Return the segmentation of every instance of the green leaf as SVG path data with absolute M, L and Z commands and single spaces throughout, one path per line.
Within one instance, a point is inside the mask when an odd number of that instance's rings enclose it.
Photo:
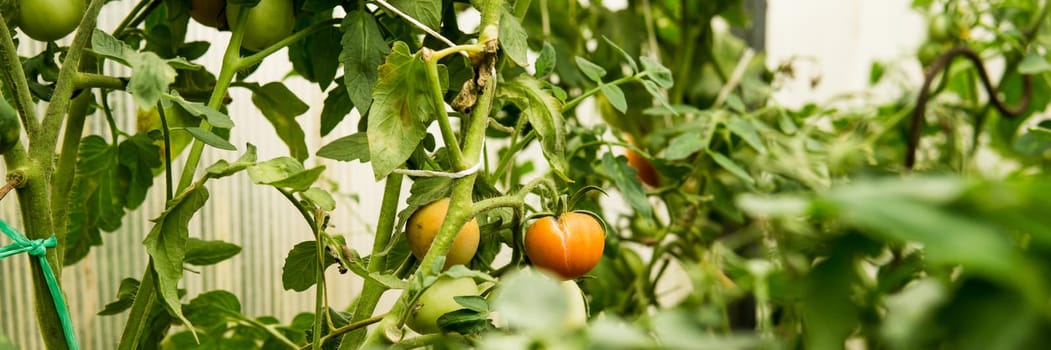
M 631 73 L 633 74 L 637 73 L 639 68 L 636 62 L 626 51 L 604 35 L 603 38 L 604 42 L 612 48 L 621 55 L 628 64 L 631 69 Z
M 164 96 L 177 104 L 190 114 L 195 116 L 204 118 L 213 127 L 228 129 L 235 126 L 231 118 L 227 115 L 221 112 L 211 108 L 202 103 L 187 101 L 176 93 Z
M 760 138 L 758 133 L 750 121 L 740 117 L 732 117 L 727 120 L 725 124 L 730 131 L 740 137 L 754 149 L 761 153 L 765 153 L 766 149 Z
M 318 268 L 317 242 L 312 240 L 298 243 L 289 251 L 282 269 L 282 285 L 285 290 L 293 290 L 299 292 L 305 291 L 316 284 L 316 272 Z M 325 265 L 321 268 L 326 268 L 331 265 L 335 264 L 335 260 L 329 254 L 324 254 Z
M 374 103 L 369 111 L 367 135 L 371 161 L 375 178 L 383 178 L 399 167 L 410 157 L 427 133 L 426 126 L 438 112 L 438 106 L 429 92 L 424 61 L 416 54 L 411 54 L 407 45 L 402 42 L 395 42 L 393 51 L 379 70 L 379 80 L 373 92 Z
M 342 43 L 343 50 L 340 55 L 339 60 L 344 66 L 344 78 L 347 95 L 362 115 L 369 109 L 372 102 L 373 89 L 378 82 L 378 66 L 383 63 L 385 57 L 390 53 L 390 49 L 385 42 L 375 18 L 368 12 L 357 10 L 351 12 L 345 16 L 341 26 L 344 32 Z
M 369 162 L 369 151 L 367 135 L 364 133 L 355 133 L 338 139 L 320 148 L 317 152 L 317 156 L 335 160 L 348 162 L 358 160 L 365 162 Z
M 125 193 L 124 205 L 129 209 L 135 209 L 144 202 L 148 191 L 153 184 L 154 173 L 153 169 L 163 166 L 161 159 L 161 149 L 144 133 L 140 133 L 129 138 L 120 144 L 118 151 L 119 155 L 119 162 L 123 168 L 127 170 L 130 178 Z
M 754 184 L 755 180 L 749 175 L 747 171 L 731 159 L 720 153 L 708 150 L 708 153 L 716 163 L 734 175 L 744 180 L 749 184 Z
M 391 0 L 390 3 L 395 7 L 416 19 L 431 29 L 440 29 L 442 18 L 442 0 Z
M 1036 126 L 1029 128 L 1027 132 L 1018 137 L 1013 144 L 1013 149 L 1020 154 L 1028 156 L 1045 156 L 1051 148 L 1051 129 Z
M 882 79 L 885 74 L 886 69 L 885 65 L 877 61 L 873 61 L 870 68 L 869 82 L 870 86 L 875 85 Z
M 527 33 L 523 27 L 519 19 L 505 9 L 499 21 L 499 43 L 504 52 L 511 60 L 520 66 L 524 67 L 529 64 L 527 54 L 528 49 L 527 38 Z
M 534 64 L 535 70 L 534 76 L 538 78 L 543 78 L 549 75 L 554 71 L 557 60 L 555 48 L 550 43 L 544 42 L 542 49 Z
M 345 84 L 343 83 L 344 79 L 337 79 L 337 86 L 328 93 L 325 99 L 321 115 L 321 123 L 320 132 L 321 136 L 326 136 L 353 110 L 354 105 L 350 99 Z
M 962 181 L 934 181 L 928 177 L 908 180 L 891 180 L 860 182 L 837 188 L 821 197 L 815 205 L 817 209 L 827 206 L 835 211 L 839 220 L 882 238 L 905 242 L 917 242 L 923 244 L 926 260 L 936 264 L 961 265 L 966 271 L 1015 287 L 1034 300 L 1039 299 L 1045 289 L 1039 271 L 993 226 L 978 220 L 976 216 L 957 213 L 953 208 L 940 208 L 941 204 L 958 196 L 963 187 Z
M 1027 75 L 1043 73 L 1051 70 L 1051 64 L 1043 56 L 1036 52 L 1029 52 L 1018 66 L 1018 73 Z
M 133 278 L 124 278 L 121 282 L 118 288 L 116 300 L 105 305 L 104 309 L 97 313 L 98 316 L 106 316 L 119 314 L 128 309 L 132 306 L 134 299 L 139 287 L 140 283 L 139 281 Z
M 547 91 L 543 89 L 539 80 L 527 75 L 520 75 L 514 79 L 499 85 L 497 92 L 498 97 L 510 101 L 519 107 L 532 125 L 540 139 L 543 153 L 555 174 L 567 181 L 572 181 L 567 177 L 569 166 L 566 157 L 566 139 L 564 122 L 561 109 L 563 105 Z
M 313 185 L 323 172 L 326 166 L 320 166 L 310 169 L 306 169 L 298 160 L 288 157 L 280 157 L 253 165 L 248 168 L 249 177 L 256 183 L 269 185 L 280 188 L 287 188 L 291 189 L 295 192 L 305 191 Z
M 340 65 L 341 43 L 342 32 L 334 27 L 327 27 L 313 33 L 289 46 L 288 51 L 289 60 L 293 65 L 293 69 L 309 81 L 318 83 L 321 90 L 325 90 L 333 80 Z M 313 25 L 331 19 L 331 13 L 323 12 L 310 14 L 299 13 L 295 29 L 296 31 L 303 30 Z
M 188 326 L 192 324 L 182 314 L 178 287 L 178 283 L 183 275 L 183 264 L 189 238 L 188 224 L 193 215 L 202 207 L 209 197 L 208 191 L 203 187 L 196 187 L 169 202 L 166 210 L 157 218 L 153 220 L 155 224 L 146 237 L 144 241 L 147 251 L 153 260 L 153 269 L 156 275 L 157 291 L 169 313 L 184 322 Z
M 149 109 L 154 107 L 171 84 L 175 82 L 177 74 L 174 68 L 170 66 L 166 60 L 151 52 L 143 52 L 128 56 L 128 63 L 133 71 L 126 90 L 131 94 L 140 108 Z
M 389 289 L 404 289 L 408 288 L 408 283 L 392 275 L 373 272 L 368 275 L 368 278 L 373 280 L 379 283 L 385 287 Z
M 703 150 L 707 150 L 709 140 L 705 138 L 708 133 L 704 131 L 690 131 L 677 136 L 671 140 L 664 154 L 664 158 L 670 160 L 678 160 L 686 158 L 695 153 Z
M 478 281 L 489 282 L 496 282 L 497 280 L 493 277 L 483 272 L 475 270 L 472 270 L 462 265 L 457 265 L 450 268 L 446 271 L 442 273 L 443 276 L 447 276 L 454 279 L 463 278 L 471 278 Z
M 490 307 L 486 299 L 480 296 L 455 296 L 454 299 L 458 304 L 469 310 L 486 313 L 490 312 Z
M 648 73 L 647 77 L 661 88 L 669 88 L 673 86 L 674 82 L 672 72 L 659 61 L 656 60 L 647 56 L 640 57 L 644 72 Z
M 207 168 L 206 171 L 212 178 L 221 178 L 235 174 L 255 164 L 257 158 L 255 145 L 248 143 L 246 152 L 237 160 L 232 164 L 224 160 L 220 160 Z
M 562 325 L 564 318 L 564 314 L 568 304 L 566 296 L 557 282 L 547 276 L 531 270 L 517 271 L 502 279 L 493 300 L 493 309 L 513 327 L 527 331 L 542 331 L 556 325 Z
M 648 80 L 643 80 L 642 83 L 644 87 L 651 96 L 655 98 L 665 107 L 669 110 L 676 110 L 669 102 L 660 89 L 657 84 L 652 81 Z
M 307 112 L 310 107 L 303 102 L 283 84 L 279 82 L 272 82 L 253 90 L 252 100 L 266 118 L 274 127 L 277 134 L 288 147 L 293 157 L 301 161 L 306 159 L 309 155 L 305 140 L 304 130 L 294 118 Z
M 113 147 L 103 138 L 97 135 L 91 135 L 82 139 L 80 149 L 78 153 L 78 158 L 77 175 L 82 177 L 95 175 L 103 172 L 111 168 L 115 167 L 117 158 L 117 149 Z
M 331 211 L 335 209 L 336 203 L 332 196 L 326 191 L 322 189 L 314 187 L 307 190 L 301 193 L 302 198 L 310 203 L 323 210 L 327 211 Z
M 128 56 L 138 54 L 138 52 L 132 49 L 118 39 L 99 29 L 95 29 L 92 34 L 92 41 L 91 50 L 100 56 L 108 58 L 125 65 L 129 65 L 129 60 Z
M 622 113 L 626 112 L 628 107 L 627 103 L 626 98 L 622 89 L 615 85 L 607 84 L 603 84 L 600 88 L 603 93 L 612 106 L 617 110 Z
M 850 300 L 852 282 L 857 279 L 850 252 L 836 249 L 832 256 L 816 265 L 803 282 L 802 315 L 807 348 L 826 349 L 841 348 L 843 344 L 857 326 L 859 315 L 858 307 Z
M 185 131 L 198 140 L 207 145 L 224 150 L 236 151 L 236 147 L 223 138 L 208 130 L 197 127 L 188 127 L 180 129 Z
M 191 237 L 187 242 L 186 249 L 185 263 L 191 265 L 202 266 L 213 265 L 233 257 L 241 252 L 241 247 L 235 244 L 219 240 L 203 240 Z
M 184 309 L 186 315 L 195 325 L 203 327 L 211 327 L 224 323 L 228 320 L 237 320 L 241 312 L 241 305 L 237 297 L 228 291 L 219 290 L 203 293 L 194 298 Z
M 627 160 L 622 155 L 614 158 L 612 154 L 608 152 L 603 155 L 602 164 L 605 171 L 615 185 L 622 193 L 630 206 L 635 210 L 638 215 L 647 220 L 652 219 L 653 211 L 649 201 L 641 184 L 636 175 L 636 171 L 627 164 Z
M 602 83 L 602 78 L 608 73 L 605 69 L 598 65 L 582 57 L 578 56 L 574 58 L 579 69 L 589 78 L 593 81 L 597 83 Z
M 437 320 L 438 327 L 443 332 L 453 332 L 461 334 L 475 334 L 480 333 L 488 329 L 495 328 L 492 324 L 488 317 L 488 313 L 465 309 L 460 309 L 441 315 Z

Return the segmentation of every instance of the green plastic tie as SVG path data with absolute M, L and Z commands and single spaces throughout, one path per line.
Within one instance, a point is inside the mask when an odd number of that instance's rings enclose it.
M 64 335 L 68 348 L 72 350 L 79 350 L 70 315 L 57 279 L 46 258 L 46 249 L 56 247 L 57 243 L 55 236 L 44 239 L 31 240 L 0 219 L 0 231 L 13 240 L 12 244 L 0 248 L 0 259 L 19 254 L 26 253 L 38 259 L 61 323 Z

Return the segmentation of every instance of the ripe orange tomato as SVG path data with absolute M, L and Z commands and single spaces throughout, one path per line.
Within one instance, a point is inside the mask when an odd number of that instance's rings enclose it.
M 563 213 L 557 218 L 550 216 L 541 218 L 533 222 L 527 230 L 525 237 L 525 245 L 526 253 L 533 265 L 555 272 L 565 279 L 574 279 L 587 273 L 597 265 L 604 249 L 605 232 L 602 224 L 594 217 L 588 214 L 576 212 Z
M 407 237 L 411 251 L 417 259 L 423 259 L 439 231 L 448 210 L 450 202 L 450 198 L 444 198 L 428 204 L 416 211 L 408 220 L 406 229 Z M 477 250 L 479 239 L 479 227 L 475 219 L 471 219 L 468 223 L 464 225 L 458 233 L 447 255 L 443 270 L 455 265 L 465 265 L 470 262 Z
M 637 177 L 641 182 L 652 187 L 660 187 L 660 180 L 656 170 L 648 160 L 630 149 L 627 149 L 626 154 L 628 165 L 635 169 Z

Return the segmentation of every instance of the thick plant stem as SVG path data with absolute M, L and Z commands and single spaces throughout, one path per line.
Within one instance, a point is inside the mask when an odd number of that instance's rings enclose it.
M 54 274 L 61 280 L 63 243 L 66 230 L 54 227 L 51 204 L 53 161 L 58 134 L 73 92 L 73 78 L 79 67 L 79 61 L 94 29 L 97 16 L 104 2 L 97 0 L 92 1 L 78 28 L 73 43 L 68 50 L 60 70 L 57 87 L 42 122 L 38 122 L 35 113 L 35 106 L 28 92 L 28 87 L 9 29 L 0 30 L 0 60 L 4 67 L 3 80 L 10 90 L 15 92 L 15 104 L 29 137 L 28 152 L 19 144 L 4 157 L 8 168 L 22 170 L 25 175 L 25 185 L 18 190 L 19 200 L 25 232 L 30 239 L 40 239 L 54 236 L 60 242 L 57 247 L 47 250 L 46 256 Z M 31 259 L 34 295 L 37 320 L 45 345 L 49 349 L 67 349 L 57 309 L 52 300 L 50 291 L 38 261 Z
M 39 129 L 39 122 L 36 116 L 36 111 L 21 62 L 11 35 L 11 31 L 4 27 L 0 36 L 0 72 L 0 76 L 4 85 L 8 87 L 14 94 L 13 99 L 17 110 L 27 134 L 31 136 L 36 134 Z
M 393 235 L 398 203 L 400 199 L 403 175 L 393 173 L 387 177 L 375 239 L 367 268 L 369 273 L 380 273 L 387 262 L 387 257 L 383 252 L 391 240 Z M 359 322 L 368 318 L 374 312 L 380 297 L 386 289 L 383 285 L 371 279 L 365 279 L 362 291 L 359 296 L 351 319 L 351 323 Z M 366 329 L 362 328 L 354 331 L 344 337 L 340 349 L 355 349 L 360 346 L 366 333 Z
M 153 271 L 153 263 L 151 259 L 142 278 L 131 308 L 131 312 L 122 334 L 117 350 L 129 350 L 138 348 L 141 338 L 149 322 L 149 313 L 153 308 L 157 301 Z
M 317 269 L 315 269 L 315 279 L 316 283 L 315 288 L 315 316 L 313 324 L 313 335 L 312 349 L 321 349 L 322 341 L 321 333 L 324 319 L 327 317 L 325 296 L 326 284 L 324 272 L 325 272 L 325 244 L 322 235 L 323 230 L 320 226 L 320 218 L 316 217 L 313 221 L 310 221 L 315 238 L 316 250 L 316 257 Z
M 94 97 L 92 91 L 82 91 L 80 95 L 76 96 L 71 103 L 65 123 L 64 134 L 52 182 L 51 207 L 52 207 L 54 227 L 58 230 L 65 232 L 68 221 L 68 213 L 70 196 L 75 178 L 76 169 L 80 143 L 86 121 L 88 108 Z M 87 56 L 80 62 L 81 72 L 97 72 L 97 60 L 92 56 Z M 58 247 L 64 247 L 66 243 L 66 235 L 60 235 L 58 239 Z M 64 254 L 60 254 L 60 261 L 64 262 Z M 74 76 L 79 76 L 83 73 L 78 73 Z
M 51 236 L 50 227 L 50 207 L 47 199 L 48 183 L 44 182 L 39 170 L 41 166 L 29 159 L 21 143 L 3 155 L 9 170 L 19 169 L 24 172 L 25 179 L 21 188 L 17 191 L 19 203 L 22 213 L 23 226 L 27 237 L 31 239 L 43 239 Z M 57 310 L 51 298 L 49 289 L 38 259 L 34 257 L 29 257 L 32 273 L 34 304 L 38 324 L 46 349 L 68 349 L 64 338 L 60 336 L 63 332 Z M 51 264 L 58 262 L 58 249 L 47 249 L 47 258 Z M 52 265 L 56 270 L 61 271 L 60 265 Z
M 68 214 L 70 195 L 74 181 L 78 154 L 81 138 L 86 119 L 86 113 L 93 96 L 90 92 L 85 92 L 75 98 L 71 104 L 68 117 L 66 121 L 65 132 L 53 180 L 53 190 L 51 196 L 51 204 L 53 212 L 53 222 L 57 230 L 64 230 L 68 221 L 67 212 Z M 65 234 L 58 238 L 58 246 L 65 246 Z
M 472 193 L 477 174 L 473 174 L 454 180 L 450 206 L 438 233 L 427 253 L 422 260 L 416 274 L 431 275 L 435 273 L 433 268 L 437 259 L 447 254 L 460 228 L 473 217 L 473 202 Z M 479 73 L 488 76 L 467 125 L 463 150 L 464 166 L 470 169 L 478 160 L 485 142 L 485 129 L 491 110 L 497 79 L 493 71 Z M 410 305 L 410 293 L 404 293 L 388 315 L 370 335 L 363 346 L 367 348 L 391 344 L 390 335 L 399 332 Z M 498 27 L 503 0 L 489 0 L 484 2 L 480 12 L 482 13 L 480 43 L 495 48 L 499 35 Z M 480 70 L 493 70 L 493 57 L 488 57 L 489 63 L 480 65 Z M 410 280 L 418 278 L 413 276 Z

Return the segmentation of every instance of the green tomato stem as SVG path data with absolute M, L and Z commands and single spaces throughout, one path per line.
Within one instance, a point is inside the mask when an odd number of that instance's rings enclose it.
M 333 18 L 320 22 L 316 23 L 304 29 L 290 35 L 262 50 L 249 56 L 242 58 L 239 63 L 236 70 L 244 69 L 260 63 L 265 58 L 281 49 L 294 43 L 316 32 L 339 24 L 343 18 Z M 244 27 L 243 23 L 238 27 Z
M 240 55 L 240 49 L 245 33 L 244 28 L 248 18 L 247 11 L 243 11 L 238 14 L 237 25 L 233 26 L 233 33 L 224 53 L 223 61 L 214 91 L 209 99 L 207 107 L 218 110 L 229 87 L 237 71 L 243 67 Z M 203 152 L 204 145 L 201 141 L 194 139 L 176 191 L 178 193 L 183 191 L 191 184 L 198 165 Z M 200 124 L 201 129 L 212 130 L 212 126 L 203 119 Z
M 325 269 L 325 256 L 324 241 L 321 236 L 323 230 L 319 225 L 319 221 L 315 219 L 314 221 L 308 221 L 312 224 L 312 230 L 314 231 L 316 247 L 316 263 L 315 278 L 316 282 L 315 291 L 315 315 L 313 323 L 313 336 L 312 348 L 317 350 L 321 349 L 323 340 L 321 336 L 322 327 L 324 320 L 329 315 L 325 312 L 327 304 L 325 298 L 325 294 L 326 286 L 324 273 Z M 297 203 L 296 207 L 301 207 L 290 194 L 288 197 Z
M 386 181 L 376 233 L 367 269 L 368 273 L 380 273 L 387 262 L 387 255 L 383 253 L 393 236 L 398 204 L 400 198 L 403 176 L 395 173 L 388 176 Z M 365 279 L 362 291 L 358 299 L 351 319 L 351 323 L 363 321 L 374 312 L 380 298 L 386 289 L 383 285 L 372 279 Z M 345 336 L 340 349 L 355 349 L 360 346 L 366 334 L 364 329 L 356 330 Z
M 351 323 L 339 328 L 330 331 L 330 333 L 322 337 L 322 343 L 326 342 L 331 339 L 350 332 L 361 329 L 368 326 L 381 321 L 388 315 L 386 314 L 380 314 L 363 320 L 351 322 Z M 303 350 L 310 349 L 309 345 L 298 348 Z M 343 344 L 346 344 L 346 339 L 344 339 Z
M 129 314 L 129 318 L 125 325 L 122 335 L 117 347 L 118 350 L 132 350 L 138 348 L 143 334 L 150 320 L 148 316 L 149 312 L 153 309 L 156 302 L 157 295 L 155 291 L 155 287 L 153 269 L 153 262 L 151 257 L 144 273 L 137 291 Z
M 425 62 L 428 81 L 430 84 L 432 95 L 438 111 L 437 117 L 441 132 L 442 137 L 454 168 L 457 172 L 468 168 L 464 163 L 463 155 L 455 133 L 452 128 L 445 106 L 442 90 L 439 79 L 437 65 L 437 60 L 429 59 Z

